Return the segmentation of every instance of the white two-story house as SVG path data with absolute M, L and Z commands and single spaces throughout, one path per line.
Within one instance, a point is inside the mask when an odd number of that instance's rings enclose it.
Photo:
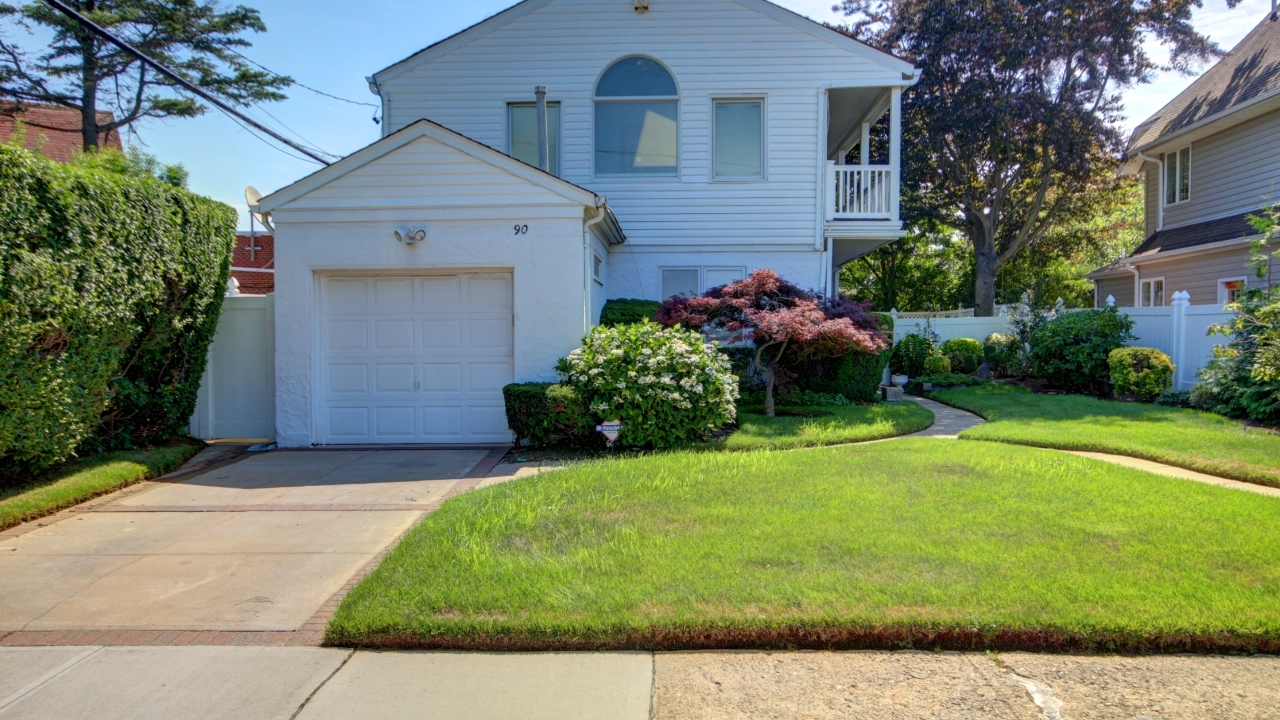
M 840 266 L 904 234 L 898 219 L 901 91 L 919 78 L 912 65 L 763 0 L 527 0 L 370 76 L 369 82 L 383 106 L 383 139 L 263 199 L 257 208 L 275 222 L 277 435 L 281 445 L 388 443 L 467 443 L 509 441 L 500 389 L 509 382 L 553 379 L 555 361 L 579 345 L 607 298 L 659 298 L 705 291 L 765 267 L 802 286 L 833 293 Z

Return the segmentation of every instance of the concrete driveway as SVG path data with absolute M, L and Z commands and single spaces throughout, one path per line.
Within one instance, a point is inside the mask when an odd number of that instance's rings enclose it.
M 102 635 L 134 645 L 140 632 L 147 643 L 176 641 L 186 632 L 220 635 L 223 642 L 260 644 L 237 633 L 306 631 L 304 637 L 266 639 L 275 643 L 318 644 L 324 620 L 345 585 L 427 512 L 434 508 L 475 470 L 488 471 L 489 449 L 418 450 L 284 451 L 248 456 L 177 482 L 153 482 L 48 521 L 0 534 L 0 640 L 6 644 L 103 643 Z

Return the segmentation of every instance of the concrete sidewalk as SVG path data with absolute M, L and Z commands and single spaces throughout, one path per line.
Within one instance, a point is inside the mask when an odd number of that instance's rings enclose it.
M 269 718 L 309 720 L 581 720 L 720 720 L 754 718 L 865 718 L 901 720 L 1036 720 L 1040 718 L 1201 720 L 1206 719 L 1260 720 L 1280 715 L 1280 657 L 1082 657 L 1011 653 L 992 658 L 978 653 L 874 652 L 529 653 L 367 652 L 319 648 L 209 647 L 55 648 L 0 648 L 0 719 L 231 720 Z

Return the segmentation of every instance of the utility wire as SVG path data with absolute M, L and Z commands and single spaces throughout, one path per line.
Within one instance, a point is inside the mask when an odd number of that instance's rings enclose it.
M 356 105 L 378 108 L 379 105 L 372 103 L 356 101 L 338 96 L 313 88 L 295 80 L 288 76 L 283 75 L 268 68 L 233 49 L 229 48 L 224 49 L 238 56 L 247 62 L 270 74 L 283 78 L 287 78 L 291 80 L 293 84 L 319 95 L 351 104 Z
M 230 116 L 247 124 L 325 166 L 331 165 L 332 161 L 324 158 L 307 148 L 287 138 L 235 109 L 218 98 L 200 88 L 165 66 L 134 48 L 129 44 L 113 35 L 59 0 L 43 0 L 48 4 L 92 32 L 135 57 L 140 61 L 173 80 L 183 88 L 210 103 Z

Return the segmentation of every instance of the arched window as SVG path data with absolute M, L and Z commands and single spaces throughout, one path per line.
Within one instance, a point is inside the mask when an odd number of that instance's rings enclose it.
M 678 163 L 678 89 L 672 76 L 662 65 L 651 59 L 643 57 L 627 57 L 616 62 L 607 69 L 597 83 L 595 94 L 595 170 L 596 176 L 642 175 L 657 176 L 676 176 Z

